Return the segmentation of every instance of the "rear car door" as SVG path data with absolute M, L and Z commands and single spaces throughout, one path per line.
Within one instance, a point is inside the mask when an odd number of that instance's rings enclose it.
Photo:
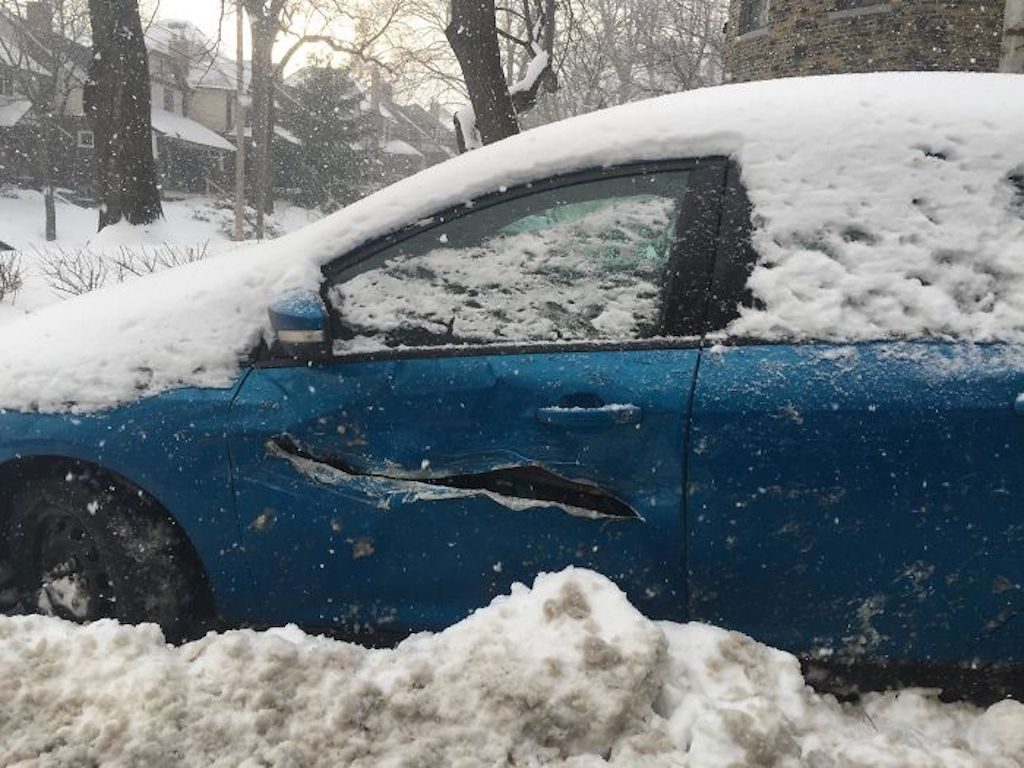
M 612 170 L 553 180 L 477 201 L 330 266 L 324 290 L 334 323 L 334 354 L 321 360 L 268 359 L 248 376 L 233 406 L 231 446 L 236 496 L 256 590 L 264 599 L 263 617 L 378 632 L 441 628 L 518 582 L 573 564 L 597 569 L 620 583 L 641 608 L 656 616 L 679 616 L 684 607 L 682 492 L 685 430 L 698 355 L 698 336 L 724 178 L 722 161 Z
M 773 645 L 825 659 L 952 663 L 1024 661 L 1024 591 L 1024 422 L 1015 403 L 1024 386 L 1024 350 L 1012 346 L 960 344 L 908 339 L 902 342 L 840 345 L 816 343 L 784 344 L 727 337 L 703 354 L 696 384 L 688 478 L 688 558 L 691 618 L 739 629 Z M 716 266 L 710 324 L 716 332 L 725 329 L 737 304 L 751 301 L 743 288 L 753 261 L 745 202 L 734 178 L 729 187 L 723 251 Z

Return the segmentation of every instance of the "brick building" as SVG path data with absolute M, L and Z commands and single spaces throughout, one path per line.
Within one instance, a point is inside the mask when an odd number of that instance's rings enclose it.
M 725 57 L 726 77 L 736 81 L 828 73 L 903 70 L 939 70 L 1024 72 L 1024 0 L 731 0 Z

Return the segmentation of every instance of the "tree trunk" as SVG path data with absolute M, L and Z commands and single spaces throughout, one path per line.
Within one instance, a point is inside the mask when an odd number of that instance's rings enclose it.
M 265 162 L 266 166 L 263 177 L 264 189 L 264 209 L 267 214 L 272 214 L 274 210 L 274 191 L 276 179 L 276 163 L 274 146 L 277 111 L 274 95 L 277 91 L 278 83 L 277 77 L 272 73 L 269 82 L 269 94 L 266 115 L 266 133 L 267 137 Z
M 44 204 L 45 230 L 45 238 L 47 242 L 54 242 L 57 237 L 53 176 L 54 176 L 52 145 L 53 137 L 55 130 L 53 123 L 54 116 L 50 114 L 43 114 L 38 127 L 38 141 L 37 150 L 39 178 L 43 194 Z
M 256 239 L 263 239 L 265 232 L 265 213 L 268 207 L 269 189 L 269 169 L 271 158 L 269 125 L 271 110 L 272 89 L 271 85 L 273 61 L 272 54 L 275 32 L 273 22 L 260 19 L 250 11 L 252 38 L 252 88 L 253 94 L 252 131 L 254 150 L 256 229 Z
M 54 188 L 52 180 L 47 179 L 45 183 L 44 192 L 45 226 L 45 238 L 48 243 L 57 240 L 56 215 Z
M 519 133 L 519 124 L 502 68 L 496 25 L 494 0 L 452 0 L 450 23 L 444 32 L 459 62 L 476 118 L 476 125 L 484 144 L 488 144 Z
M 161 217 L 162 211 L 152 148 L 151 103 L 148 63 L 137 0 L 89 0 L 91 20 L 93 55 L 84 94 L 86 112 L 92 124 L 94 134 L 98 192 L 100 204 L 99 229 L 126 219 L 133 225 L 147 224 Z

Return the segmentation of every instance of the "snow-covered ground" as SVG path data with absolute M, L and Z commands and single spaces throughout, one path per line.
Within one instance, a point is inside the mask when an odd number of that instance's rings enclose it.
M 997 768 L 1024 765 L 1024 705 L 1007 699 L 985 710 L 962 704 L 940 704 L 934 692 L 919 690 L 867 695 L 859 704 L 842 704 L 805 686 L 796 658 L 738 634 L 699 624 L 653 623 L 638 613 L 613 583 L 595 573 L 574 569 L 539 577 L 531 589 L 521 586 L 441 634 L 414 636 L 393 650 L 374 650 L 306 634 L 293 627 L 257 632 L 245 630 L 214 634 L 179 648 L 166 645 L 156 626 L 127 627 L 108 620 L 84 627 L 45 617 L 0 617 L 0 765 L 296 766 L 815 766 L 982 766 Z
M 80 254 L 87 259 L 114 262 L 127 251 L 137 254 L 158 256 L 169 247 L 181 258 L 190 251 L 210 256 L 235 250 L 240 245 L 229 238 L 233 225 L 233 211 L 213 199 L 200 197 L 163 202 L 164 219 L 145 228 L 117 227 L 97 234 L 98 212 L 94 209 L 79 206 L 57 197 L 57 240 L 49 244 L 45 239 L 43 200 L 40 192 L 10 188 L 0 191 L 0 241 L 14 249 L 20 262 L 24 284 L 17 293 L 0 301 L 0 323 L 64 297 L 44 274 L 46 260 L 62 255 L 71 259 Z M 273 215 L 268 218 L 268 227 L 277 235 L 295 230 L 321 217 L 318 213 L 278 201 Z M 118 274 L 115 264 L 110 263 L 106 283 L 116 282 Z M 11 253 L 0 251 L 0 260 Z

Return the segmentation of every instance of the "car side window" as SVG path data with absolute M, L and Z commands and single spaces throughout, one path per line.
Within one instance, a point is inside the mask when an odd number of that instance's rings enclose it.
M 369 351 L 388 347 L 642 339 L 658 335 L 666 272 L 673 253 L 681 202 L 688 178 L 686 170 L 605 179 L 531 193 L 477 210 L 403 240 L 339 275 L 327 293 L 340 328 L 335 352 Z

